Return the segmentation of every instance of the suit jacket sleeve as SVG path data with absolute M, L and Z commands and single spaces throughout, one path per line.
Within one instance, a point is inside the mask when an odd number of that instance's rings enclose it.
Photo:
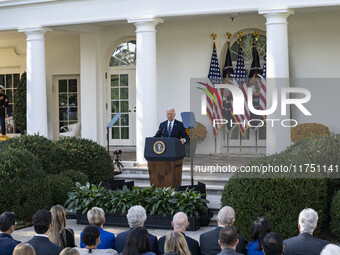
M 180 136 L 186 140 L 186 142 L 189 142 L 190 139 L 187 133 L 186 132 L 185 127 L 184 129 L 183 123 L 180 122 Z
M 239 242 L 236 248 L 236 252 L 243 254 L 247 254 L 246 246 L 246 242 L 244 238 L 245 237 L 239 236 L 238 237 Z

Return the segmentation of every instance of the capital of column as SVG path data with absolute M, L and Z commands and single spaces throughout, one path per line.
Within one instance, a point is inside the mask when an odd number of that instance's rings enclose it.
M 47 32 L 52 31 L 52 29 L 47 27 L 36 27 L 32 28 L 23 28 L 18 30 L 18 32 L 23 32 L 25 33 L 27 37 L 27 41 L 33 41 L 40 40 L 44 40 L 44 34 Z
M 136 18 L 128 19 L 128 23 L 133 23 L 136 27 L 137 28 L 136 33 L 141 32 L 156 32 L 155 28 L 158 23 L 163 23 L 164 20 L 160 18 L 150 17 L 143 17 L 139 18 Z
M 285 8 L 283 9 L 267 9 L 259 10 L 259 12 L 257 13 L 264 15 L 266 19 L 266 23 L 267 25 L 274 24 L 287 24 L 287 19 L 289 15 L 294 14 L 294 10 Z

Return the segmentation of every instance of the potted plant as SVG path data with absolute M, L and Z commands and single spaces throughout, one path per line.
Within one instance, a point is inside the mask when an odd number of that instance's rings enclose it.
M 171 221 L 174 214 L 181 211 L 188 215 L 190 223 L 188 230 L 195 230 L 199 229 L 200 225 L 199 211 L 206 210 L 205 204 L 209 202 L 198 192 L 193 190 L 177 191 L 171 188 L 154 188 L 156 187 L 141 188 L 135 187 L 131 190 L 125 187 L 121 190 L 109 190 L 99 185 L 90 185 L 88 182 L 84 187 L 77 183 L 76 186 L 69 194 L 69 198 L 66 202 L 66 208 L 77 212 L 77 224 L 87 224 L 86 212 L 94 206 L 101 207 L 106 213 L 106 224 L 118 227 L 128 227 L 126 216 L 128 209 L 134 205 L 140 205 L 144 207 L 148 215 L 145 227 L 156 228 L 171 229 Z
M 186 143 L 186 155 L 187 157 L 190 156 L 190 148 L 194 149 L 193 150 L 193 155 L 195 154 L 197 146 L 197 142 L 203 141 L 205 138 L 207 133 L 207 129 L 206 128 L 202 123 L 198 122 L 197 121 L 197 126 L 194 128 L 192 128 L 192 134 L 190 133 L 190 129 L 186 127 L 186 131 L 190 139 L 190 142 Z M 191 143 L 193 144 L 190 144 Z

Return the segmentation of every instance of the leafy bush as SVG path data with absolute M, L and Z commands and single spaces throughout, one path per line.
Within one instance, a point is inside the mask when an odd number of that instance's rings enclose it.
M 89 181 L 88 178 L 87 174 L 86 174 L 81 171 L 74 170 L 70 169 L 71 170 L 65 170 L 60 173 L 60 175 L 68 177 L 72 182 L 72 187 L 74 187 L 75 183 L 78 182 L 83 185 L 84 185 Z M 64 203 L 66 201 L 65 199 Z
M 41 136 L 37 135 L 23 135 L 9 139 L 1 144 L 6 147 L 22 149 L 26 149 L 37 157 L 41 163 L 44 171 L 50 174 L 55 174 L 59 173 L 63 169 L 61 163 L 63 156 L 63 152 L 55 142 L 46 138 L 46 137 Z
M 297 142 L 309 137 L 314 136 L 323 136 L 330 135 L 331 133 L 328 127 L 324 126 L 324 125 L 316 123 L 303 123 L 305 124 L 300 124 L 295 127 L 292 128 L 291 133 L 291 138 L 292 142 Z
M 65 176 L 61 174 L 54 174 L 48 176 L 48 182 L 50 187 L 51 193 L 51 204 L 52 206 L 58 204 L 59 204 L 63 205 L 68 198 L 68 194 L 72 189 L 74 185 L 74 182 L 67 176 Z
M 23 149 L 5 148 L 0 151 L 0 211 L 14 211 L 19 219 L 29 221 L 32 219 L 32 215 L 39 209 L 45 208 L 49 208 L 51 200 L 51 193 L 48 185 L 46 173 L 43 170 L 38 158 L 30 152 Z
M 334 196 L 331 204 L 330 211 L 331 220 L 330 225 L 332 232 L 338 236 L 340 236 L 340 189 Z
M 104 147 L 100 145 L 93 141 L 86 139 L 82 139 L 74 137 L 67 138 L 58 139 L 57 144 L 64 150 L 64 157 L 62 163 L 64 169 L 75 169 L 83 172 L 88 175 L 89 181 L 92 183 L 98 184 L 107 178 L 107 153 Z M 113 164 L 110 159 L 110 174 L 113 175 Z
M 129 190 L 125 187 L 121 190 L 108 190 L 101 186 L 91 185 L 88 182 L 85 186 L 81 186 L 78 182 L 73 191 L 69 193 L 69 198 L 66 203 L 68 209 L 82 212 L 83 214 L 93 207 L 95 206 L 100 207 L 105 211 L 109 213 L 117 213 L 126 214 L 129 208 L 135 205 L 142 205 L 150 215 L 156 214 L 165 216 L 168 215 L 172 215 L 179 211 L 185 212 L 189 216 L 198 216 L 200 211 L 206 211 L 205 203 L 209 202 L 205 199 L 203 199 L 201 194 L 193 190 L 189 190 L 176 192 L 170 188 L 156 188 L 152 187 L 143 189 L 135 187 L 131 190 Z
M 14 103 L 15 105 L 13 114 L 13 118 L 15 125 L 15 126 L 22 134 L 26 131 L 27 127 L 26 103 L 26 72 L 24 72 L 21 76 L 21 78 L 18 86 L 14 94 Z
M 241 234 L 248 236 L 250 232 L 253 221 L 259 216 L 266 217 L 271 223 L 275 231 L 285 238 L 298 234 L 297 222 L 298 216 L 301 210 L 307 207 L 312 208 L 318 212 L 319 216 L 318 228 L 316 234 L 323 228 L 327 228 L 327 222 L 329 222 L 329 209 L 330 199 L 333 195 L 335 190 L 340 190 L 339 172 L 335 172 L 336 166 L 340 165 L 340 135 L 333 135 L 331 136 L 322 136 L 305 139 L 291 146 L 281 153 L 259 158 L 249 162 L 248 166 L 289 166 L 302 166 L 302 173 L 294 173 L 293 169 L 289 174 L 273 174 L 269 176 L 273 178 L 258 178 L 264 175 L 258 174 L 250 174 L 246 175 L 236 174 L 230 179 L 226 185 L 221 199 L 222 205 L 230 205 L 236 210 L 236 225 Z M 315 171 L 306 173 L 307 165 L 303 164 L 311 164 L 315 164 Z M 324 165 L 328 171 L 332 167 L 333 171 L 324 172 Z M 321 165 L 320 172 L 316 166 Z M 300 168 L 298 167 L 296 171 L 300 172 Z M 289 178 L 276 178 L 278 177 L 291 177 Z M 256 178 L 243 178 L 246 177 L 258 177 Z M 335 178 L 323 178 L 331 176 Z

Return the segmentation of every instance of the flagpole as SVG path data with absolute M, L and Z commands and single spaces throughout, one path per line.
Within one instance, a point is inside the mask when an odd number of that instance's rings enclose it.
M 256 155 L 258 155 L 258 136 L 257 138 L 258 132 L 258 128 L 256 128 L 255 133 L 255 139 L 256 151 Z

